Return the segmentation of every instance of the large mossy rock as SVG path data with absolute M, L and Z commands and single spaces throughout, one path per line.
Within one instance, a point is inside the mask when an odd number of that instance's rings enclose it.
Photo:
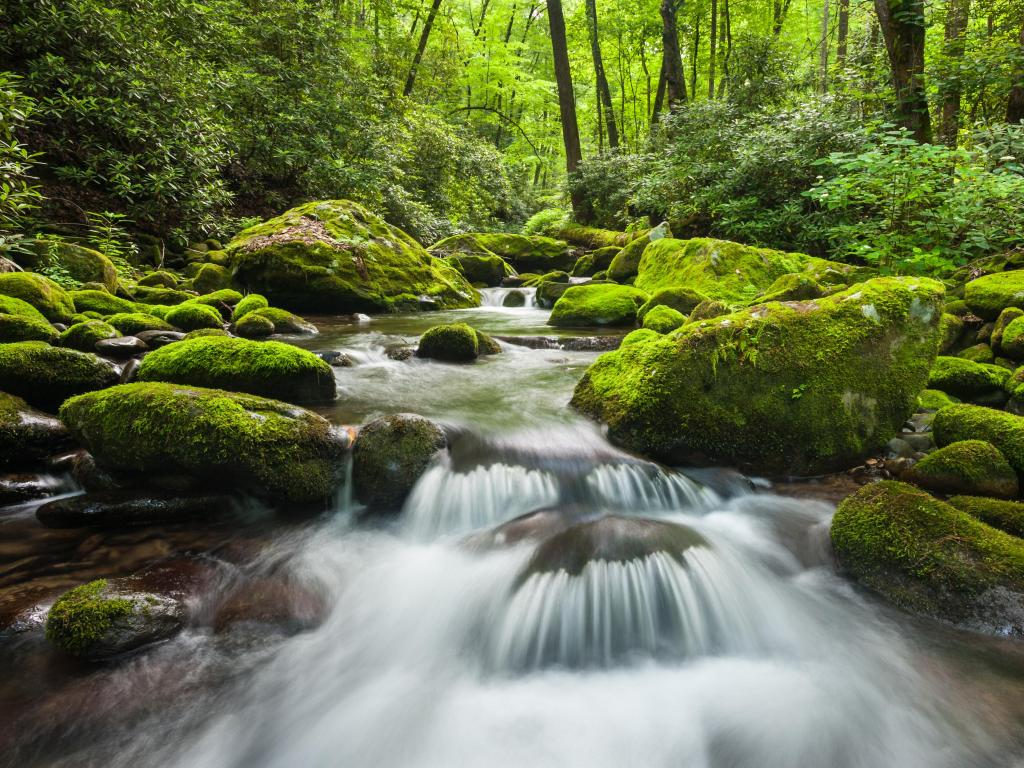
M 798 253 L 791 253 L 742 245 L 727 241 L 704 238 L 682 240 L 663 238 L 652 243 L 644 250 L 639 265 L 635 286 L 652 294 L 664 288 L 683 286 L 699 292 L 710 298 L 733 304 L 747 304 L 772 287 L 776 280 L 787 274 L 799 274 L 823 285 L 846 285 L 871 277 L 871 270 L 856 267 Z
M 71 279 L 80 283 L 99 283 L 112 293 L 118 287 L 118 274 L 112 261 L 101 252 L 63 240 L 40 238 L 34 242 L 27 252 L 18 254 L 16 259 L 25 269 L 38 272 L 48 267 L 56 267 L 66 273 Z
M 437 452 L 445 449 L 447 444 L 444 432 L 436 423 L 415 414 L 396 414 L 371 421 L 360 429 L 353 446 L 353 464 L 352 475 L 356 498 L 374 511 L 398 510 Z
M 186 332 L 206 328 L 222 328 L 224 323 L 221 313 L 213 307 L 198 303 L 186 302 L 171 309 L 165 316 L 166 322 L 179 329 Z
M 480 356 L 502 353 L 501 347 L 492 337 L 464 323 L 438 325 L 429 329 L 421 336 L 416 352 L 418 357 L 456 363 L 471 362 Z
M 467 254 L 481 256 L 497 255 L 510 264 L 519 272 L 533 272 L 542 273 L 554 270 L 570 270 L 574 265 L 576 257 L 566 242 L 542 236 L 504 233 L 469 233 L 446 238 L 431 246 L 430 253 L 443 257 L 455 254 Z
M 650 299 L 646 293 L 633 287 L 614 284 L 586 284 L 568 287 L 554 305 L 548 324 L 561 327 L 610 326 L 614 327 L 631 326 L 636 322 L 638 310 Z
M 46 318 L 32 305 L 20 299 L 10 296 L 0 295 L 0 343 L 5 343 L 23 341 L 43 341 L 52 342 L 56 340 L 58 333 Z
M 515 274 L 515 270 L 499 256 L 495 254 L 488 255 L 472 254 L 454 254 L 446 258 L 447 262 L 474 285 L 481 285 L 489 287 L 499 287 L 504 279 Z
M 1018 537 L 1024 537 L 1024 502 L 977 496 L 957 495 L 948 499 L 949 504 L 979 520 L 993 527 Z
M 1024 308 L 1024 269 L 985 275 L 969 282 L 964 286 L 964 300 L 974 313 L 987 320 L 996 320 L 1002 311 L 1009 307 Z
M 927 455 L 902 475 L 902 479 L 930 491 L 948 494 L 982 495 L 1004 498 L 1015 498 L 1018 493 L 1018 478 L 1016 472 L 1001 452 L 990 443 L 980 440 L 965 440 L 949 444 Z
M 43 459 L 64 447 L 69 441 L 68 432 L 62 423 L 54 417 L 36 410 L 28 405 L 22 398 L 0 391 L 0 467 L 5 468 L 30 465 Z
M 443 310 L 479 305 L 479 297 L 463 276 L 442 260 L 434 258 L 413 238 L 356 203 L 344 200 L 310 202 L 238 234 L 226 247 L 235 272 L 235 281 L 249 290 L 264 294 L 272 303 L 291 310 L 339 313 L 394 311 L 419 308 L 421 301 Z
M 49 321 L 65 323 L 69 322 L 77 310 L 70 294 L 55 282 L 41 275 L 29 272 L 9 272 L 0 274 L 0 295 L 14 297 L 31 305 Z
M 599 357 L 577 385 L 572 402 L 578 410 L 609 425 L 609 437 L 620 446 L 668 461 L 712 460 L 774 473 L 814 473 L 847 466 L 884 445 L 914 411 L 918 394 L 923 388 L 936 350 L 943 286 L 929 279 L 877 278 L 816 301 L 760 305 L 722 317 L 690 323 L 666 336 L 644 339 Z
M 840 566 L 864 585 L 905 609 L 1000 634 L 1024 635 L 1024 541 L 989 526 L 949 504 L 937 500 L 924 491 L 900 482 L 884 481 L 865 486 L 840 504 L 832 521 L 831 538 Z
M 959 357 L 940 356 L 936 358 L 928 377 L 927 386 L 960 398 L 975 398 L 1002 391 L 1011 374 L 1008 370 L 999 366 L 977 362 Z
M 148 382 L 127 384 L 73 398 L 63 405 L 59 414 L 72 433 L 90 451 L 99 466 L 114 471 L 145 474 L 182 474 L 204 480 L 220 491 L 229 486 L 284 504 L 322 504 L 333 498 L 341 484 L 348 437 L 319 415 L 285 403 L 250 395 L 165 383 Z
M 1019 416 L 985 407 L 966 404 L 957 404 L 942 409 L 937 412 L 932 423 L 934 437 L 937 445 L 941 447 L 957 442 L 969 440 L 982 440 L 992 444 L 1002 453 L 1017 472 L 1024 475 L 1024 417 Z
M 612 280 L 622 282 L 637 275 L 642 255 L 651 242 L 648 235 L 636 239 L 624 246 L 610 263 L 607 269 L 607 277 Z
M 72 655 L 90 660 L 108 659 L 174 635 L 183 626 L 187 613 L 183 602 L 171 597 L 129 589 L 129 580 L 98 580 L 80 586 L 63 594 L 49 610 L 46 623 L 46 637 L 56 647 Z
M 110 363 L 94 355 L 75 350 L 51 346 L 43 342 L 34 341 L 0 345 L 0 389 L 24 399 L 33 406 L 53 412 L 69 397 L 94 390 L 106 388 L 118 382 L 119 371 Z
M 139 381 L 160 381 L 247 393 L 293 402 L 328 402 L 334 399 L 336 387 L 331 367 L 315 354 L 288 344 L 277 342 L 258 342 L 224 336 L 203 336 L 165 346 L 148 354 L 143 360 L 137 375 Z

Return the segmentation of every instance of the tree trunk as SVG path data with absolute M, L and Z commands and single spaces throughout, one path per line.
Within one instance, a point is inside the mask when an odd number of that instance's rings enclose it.
M 819 62 L 821 91 L 823 93 L 827 93 L 828 89 L 828 69 L 829 47 L 830 0 L 823 0 L 823 10 L 820 43 L 820 64 Z
M 650 122 L 652 131 L 657 125 L 663 106 L 665 95 L 667 88 L 667 80 L 665 72 L 665 62 L 663 57 L 662 65 L 659 76 L 654 102 L 653 109 L 651 113 Z
M 567 172 L 573 173 L 577 168 L 582 158 L 579 131 L 576 114 L 574 93 L 568 53 L 564 18 L 561 0 L 547 0 L 549 27 L 552 43 L 555 76 L 557 88 L 563 139 L 565 150 Z M 579 212 L 582 202 L 575 193 L 572 202 L 574 211 Z
M 711 100 L 715 98 L 715 92 L 716 60 L 718 24 L 718 13 L 717 0 L 711 0 L 710 16 L 709 55 L 709 68 L 708 99 Z
M 1024 120 L 1024 25 L 1022 25 L 1020 36 L 1020 48 L 1018 52 L 1018 63 L 1014 73 L 1014 83 L 1010 90 L 1006 116 L 1007 123 L 1018 123 Z
M 848 48 L 849 22 L 849 6 L 850 0 L 839 0 L 838 20 L 837 29 L 837 63 L 840 70 L 844 69 L 846 63 Z
M 773 0 L 773 18 L 772 33 L 773 37 L 778 37 L 781 33 L 791 2 L 791 0 Z
M 923 0 L 874 0 L 876 12 L 890 63 L 893 82 L 897 100 L 897 119 L 900 125 L 908 129 L 919 142 L 931 142 L 931 123 L 925 88 L 924 67 L 924 54 L 925 36 Z
M 596 6 L 596 0 L 586 0 L 586 12 L 588 24 L 591 50 L 595 73 L 595 78 L 598 94 L 600 112 L 603 104 L 603 111 L 607 128 L 608 142 L 610 148 L 616 148 L 619 144 L 618 134 L 609 86 L 605 71 L 598 33 L 598 24 Z
M 700 35 L 700 17 L 698 16 L 695 23 L 694 34 L 694 41 L 691 64 L 691 91 L 696 95 L 697 75 L 697 69 L 699 53 Z
M 953 150 L 957 147 L 960 122 L 961 100 L 961 88 L 959 71 L 956 71 L 942 87 L 941 100 L 941 114 L 939 130 L 939 140 Z M 944 34 L 947 60 L 958 70 L 964 55 L 964 35 L 968 22 L 970 10 L 970 0 L 948 0 Z
M 669 112 L 677 105 L 683 103 L 687 100 L 687 95 L 678 35 L 677 11 L 679 7 L 674 0 L 661 0 L 660 6 L 663 23 L 663 75 L 665 82 L 665 89 Z
M 729 0 L 723 0 L 722 16 L 720 40 L 720 49 L 724 47 L 724 58 L 722 62 L 722 71 L 719 81 L 717 93 L 718 98 L 723 99 L 729 77 L 729 66 L 732 49 L 731 18 Z
M 418 68 L 420 64 L 427 45 L 432 27 L 438 11 L 441 4 L 441 0 L 432 0 L 432 5 L 422 31 L 420 37 L 416 53 L 408 73 L 403 93 L 408 98 L 412 93 Z

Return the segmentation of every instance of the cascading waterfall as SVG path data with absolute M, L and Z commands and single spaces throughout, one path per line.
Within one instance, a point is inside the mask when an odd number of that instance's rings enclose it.
M 536 288 L 518 287 L 499 287 L 497 288 L 487 288 L 479 289 L 481 300 L 481 305 L 485 307 L 496 307 L 510 310 L 536 307 Z M 509 294 L 515 292 L 523 293 L 525 301 L 523 305 L 519 307 L 505 307 L 504 303 Z

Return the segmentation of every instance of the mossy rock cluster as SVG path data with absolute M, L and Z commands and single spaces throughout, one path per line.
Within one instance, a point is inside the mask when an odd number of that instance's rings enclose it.
M 507 233 L 469 233 L 446 238 L 432 245 L 429 251 L 438 256 L 447 257 L 457 254 L 463 254 L 487 257 L 497 255 L 519 272 L 547 272 L 553 270 L 570 270 L 574 265 L 576 257 L 566 242 L 538 235 L 523 235 Z
M 927 455 L 903 474 L 901 479 L 930 491 L 946 494 L 963 494 L 988 496 L 1002 498 L 1015 498 L 1019 490 L 1017 473 L 1000 451 L 990 443 L 980 440 L 965 440 L 950 443 Z
M 886 444 L 915 409 L 934 357 L 944 288 L 932 280 L 906 278 L 877 278 L 813 302 L 769 303 L 714 319 L 688 323 L 669 335 L 643 338 L 597 358 L 577 386 L 571 403 L 576 409 L 608 425 L 610 440 L 626 448 L 670 462 L 713 461 L 779 474 L 810 474 L 847 467 Z
M 494 253 L 489 255 L 465 253 L 455 253 L 444 260 L 466 278 L 471 284 L 489 287 L 498 287 L 504 279 L 515 274 L 515 270 L 503 259 Z
M 51 346 L 44 342 L 27 342 L 0 344 L 0 390 L 23 398 L 33 406 L 49 411 L 55 411 L 68 397 L 111 386 L 118 381 L 119 373 L 115 367 L 97 356 L 72 349 Z
M 480 356 L 501 353 L 501 347 L 494 339 L 464 323 L 437 325 L 427 330 L 420 338 L 416 353 L 417 357 L 434 359 L 445 362 L 460 363 L 472 362 Z
M 90 451 L 99 466 L 112 471 L 147 475 L 178 474 L 206 481 L 220 490 L 228 486 L 287 505 L 325 504 L 333 499 L 342 481 L 347 438 L 322 417 L 290 404 L 251 395 L 166 383 L 144 382 L 116 386 L 70 399 L 61 407 L 60 416 L 75 438 Z
M 158 381 L 248 393 L 296 403 L 328 402 L 334 399 L 336 389 L 334 376 L 330 366 L 315 354 L 281 342 L 258 342 L 218 335 L 187 338 L 153 351 L 144 358 L 137 374 L 137 381 Z
M 932 425 L 936 444 L 940 447 L 967 440 L 981 440 L 994 445 L 1019 474 L 1024 474 L 1024 417 L 986 407 L 967 404 L 958 404 L 944 408 L 936 413 Z
M 289 210 L 280 216 L 239 233 L 226 247 L 237 285 L 266 296 L 271 303 L 293 311 L 315 311 L 335 313 L 396 311 L 417 309 L 424 305 L 441 309 L 453 309 L 479 305 L 479 296 L 463 276 L 442 260 L 433 257 L 413 238 L 356 203 L 344 200 L 312 202 Z
M 614 284 L 585 284 L 576 286 L 570 286 L 555 303 L 548 323 L 553 326 L 564 327 L 607 326 L 615 327 L 630 326 L 636 322 L 638 310 L 650 299 L 648 294 L 633 287 Z
M 396 414 L 372 421 L 361 428 L 353 445 L 353 464 L 352 475 L 356 498 L 372 510 L 383 511 L 399 509 L 420 477 L 438 452 L 444 450 L 447 444 L 444 432 L 436 423 L 415 414 Z

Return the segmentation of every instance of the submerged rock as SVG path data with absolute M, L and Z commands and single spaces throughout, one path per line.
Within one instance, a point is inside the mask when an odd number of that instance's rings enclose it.
M 866 454 L 884 447 L 915 409 L 917 396 L 924 386 L 937 344 L 937 326 L 943 289 L 934 281 L 905 278 L 878 278 L 813 302 L 776 303 L 754 307 L 719 318 L 689 323 L 668 336 L 639 340 L 597 359 L 578 384 L 571 403 L 582 412 L 608 424 L 611 441 L 629 449 L 671 462 L 708 460 L 775 473 L 815 473 L 851 465 Z
M 229 496 L 221 494 L 176 494 L 135 491 L 110 491 L 91 493 L 55 500 L 42 505 L 36 510 L 36 517 L 44 526 L 52 528 L 103 527 L 117 528 L 167 523 L 178 523 L 196 519 L 210 520 L 229 512 L 234 508 L 234 500 Z
M 0 344 L 0 390 L 23 398 L 30 404 L 48 411 L 55 411 L 68 397 L 113 385 L 118 381 L 119 373 L 115 366 L 95 355 L 49 345 L 43 342 L 34 341 L 6 344 Z
M 356 498 L 374 511 L 398 510 L 422 474 L 438 452 L 446 449 L 447 441 L 443 430 L 433 421 L 414 414 L 396 414 L 371 421 L 361 428 L 354 442 L 352 476 Z

